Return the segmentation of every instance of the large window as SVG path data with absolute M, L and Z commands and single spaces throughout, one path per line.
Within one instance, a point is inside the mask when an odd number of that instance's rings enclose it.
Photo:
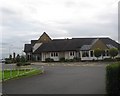
M 74 56 L 74 52 L 72 50 L 70 53 L 70 56 Z
M 57 57 L 58 56 L 58 52 L 52 52 L 51 55 L 51 57 Z
M 82 57 L 89 57 L 89 51 L 82 51 Z

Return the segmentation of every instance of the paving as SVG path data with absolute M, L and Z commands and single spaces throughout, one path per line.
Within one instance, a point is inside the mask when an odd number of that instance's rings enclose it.
M 45 70 L 45 72 L 44 74 L 30 77 L 18 79 L 16 80 L 10 80 L 3 83 L 3 93 L 12 94 L 105 94 L 105 73 L 106 75 L 105 68 L 106 64 L 102 63 L 83 63 L 83 65 L 79 63 L 76 63 L 74 66 L 73 63 L 65 63 L 61 64 L 57 63 L 43 63 L 35 63 L 31 66 L 37 67 L 44 66 Z

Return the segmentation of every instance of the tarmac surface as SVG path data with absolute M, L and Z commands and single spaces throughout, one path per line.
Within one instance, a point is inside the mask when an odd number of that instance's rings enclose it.
M 84 66 L 59 66 L 44 66 L 45 70 L 45 73 L 41 75 L 38 75 L 30 77 L 13 80 L 11 80 L 7 81 L 2 84 L 2 88 L 3 94 L 105 94 L 105 73 L 106 75 L 105 68 L 106 64 L 101 64 L 103 65 L 97 64 L 89 65 L 91 64 Z M 37 64 L 35 65 L 31 65 L 35 67 L 38 67 L 42 65 Z

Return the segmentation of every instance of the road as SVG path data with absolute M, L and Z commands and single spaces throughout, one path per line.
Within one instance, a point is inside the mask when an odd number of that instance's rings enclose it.
M 101 66 L 96 65 L 90 66 L 45 66 L 45 73 L 41 75 L 34 76 L 20 79 L 14 80 L 10 80 L 3 83 L 3 93 L 12 94 L 105 94 L 105 66 L 104 64 Z

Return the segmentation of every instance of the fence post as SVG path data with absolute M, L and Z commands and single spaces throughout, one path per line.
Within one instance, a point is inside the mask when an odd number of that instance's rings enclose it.
M 19 77 L 19 67 L 17 70 L 17 74 Z
M 44 73 L 44 67 L 42 66 L 41 65 L 42 73 Z
M 4 80 L 4 68 L 2 71 L 2 80 Z
M 12 78 L 12 69 L 10 69 L 10 78 Z

